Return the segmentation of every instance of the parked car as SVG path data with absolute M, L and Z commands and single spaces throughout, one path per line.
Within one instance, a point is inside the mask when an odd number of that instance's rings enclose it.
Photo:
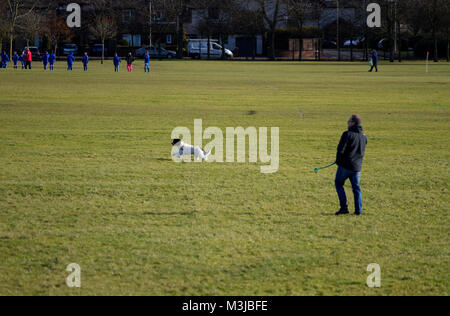
M 135 57 L 143 57 L 147 50 L 150 54 L 151 59 L 172 59 L 176 57 L 177 53 L 173 51 L 167 50 L 163 48 L 147 47 L 142 47 L 144 48 L 137 49 L 134 54 Z
M 388 51 L 391 47 L 391 43 L 394 44 L 394 40 L 392 40 L 392 42 L 387 38 L 382 38 L 378 43 L 378 49 L 385 51 Z M 402 51 L 414 51 L 414 48 L 410 47 L 411 42 L 407 42 L 409 41 L 405 39 L 402 39 L 401 43 L 401 47 Z M 397 44 L 399 45 L 398 41 Z
M 208 39 L 192 39 L 194 40 L 189 40 L 188 45 L 187 52 L 188 56 L 195 59 L 208 58 Z M 226 49 L 223 50 L 222 46 L 216 43 L 216 40 L 209 40 L 210 46 L 209 51 L 210 59 L 222 59 L 224 51 L 226 59 L 230 59 L 234 58 L 234 54 L 230 50 Z
M 102 56 L 103 45 L 101 44 L 94 44 L 92 48 L 92 55 L 97 56 Z M 105 46 L 104 52 L 105 56 L 108 54 L 108 50 Z
M 335 41 L 325 40 L 323 40 L 322 47 L 324 49 L 336 49 L 337 47 L 337 45 Z
M 76 44 L 64 44 L 63 47 L 63 55 L 69 55 L 71 53 L 75 55 L 78 53 L 78 48 Z
M 364 38 L 356 38 L 352 40 L 348 40 L 344 42 L 344 47 L 347 48 L 352 47 L 350 46 L 356 47 L 358 48 L 362 46 L 364 42 Z

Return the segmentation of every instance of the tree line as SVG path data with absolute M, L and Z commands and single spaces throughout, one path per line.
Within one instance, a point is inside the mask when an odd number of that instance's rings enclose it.
M 75 1 L 25 0 L 0 0 L 0 44 L 6 41 L 12 54 L 14 39 L 21 38 L 31 41 L 37 36 L 46 38 L 53 49 L 57 50 L 59 42 L 71 42 L 76 32 L 81 32 L 93 40 L 98 40 L 104 45 L 107 40 L 116 39 L 122 22 L 124 11 L 132 9 L 134 13 L 131 23 L 138 23 L 146 36 L 149 44 L 159 44 L 154 35 L 169 32 L 176 32 L 177 53 L 179 58 L 183 57 L 186 19 L 195 11 L 198 18 L 197 31 L 201 36 L 209 39 L 216 38 L 225 43 L 229 35 L 237 34 L 254 39 L 261 34 L 265 40 L 267 56 L 271 59 L 276 59 L 277 37 L 281 28 L 288 28 L 302 46 L 302 39 L 309 36 L 310 27 L 315 29 L 315 36 L 335 40 L 339 58 L 343 39 L 364 38 L 364 47 L 366 51 L 371 48 L 377 48 L 377 41 L 384 38 L 391 62 L 396 58 L 402 60 L 401 52 L 410 48 L 408 42 L 413 42 L 420 50 L 429 50 L 436 62 L 445 53 L 448 61 L 450 52 L 450 0 L 337 0 L 333 1 L 319 0 L 133 0 L 124 1 L 114 0 L 79 0 L 79 4 L 90 9 L 83 12 L 83 22 L 81 31 L 68 28 L 65 21 L 67 13 L 61 11 L 61 7 Z M 367 15 L 367 5 L 372 2 L 378 2 L 382 9 L 382 27 L 370 30 L 365 22 Z M 323 25 L 326 18 L 336 21 Z M 353 57 L 353 45 L 350 45 L 351 52 Z

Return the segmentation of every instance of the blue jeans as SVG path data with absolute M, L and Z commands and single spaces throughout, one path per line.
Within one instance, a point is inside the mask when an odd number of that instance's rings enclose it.
M 150 72 L 150 68 L 148 63 L 146 63 L 145 66 L 144 72 L 148 72 L 146 71 Z
M 88 64 L 84 64 L 84 71 L 88 71 Z
M 361 190 L 360 183 L 361 172 L 354 172 L 346 169 L 342 167 L 338 167 L 338 170 L 336 175 L 335 184 L 338 196 L 340 201 L 340 205 L 342 210 L 348 210 L 348 206 L 347 199 L 344 187 L 345 181 L 349 178 L 352 185 L 354 197 L 355 205 L 355 214 L 362 214 L 362 194 Z

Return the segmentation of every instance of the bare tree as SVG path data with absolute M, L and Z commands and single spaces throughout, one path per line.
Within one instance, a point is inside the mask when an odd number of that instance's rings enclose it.
M 427 10 L 426 11 L 426 15 L 431 25 L 432 32 L 434 43 L 434 62 L 439 62 L 438 43 L 438 34 L 440 27 L 442 27 L 444 19 L 444 16 L 441 11 L 444 6 L 444 4 L 448 4 L 448 0 L 433 0 L 428 2 L 428 6 L 426 6 Z
M 389 57 L 390 62 L 394 62 L 394 38 L 395 16 L 395 4 L 393 0 L 384 0 L 381 4 L 382 6 L 383 18 L 385 22 L 381 25 L 383 25 L 383 29 L 386 34 L 388 39 Z M 384 46 L 383 48 L 384 52 L 386 51 Z
M 149 45 L 150 47 L 153 46 L 153 30 L 152 26 L 153 18 L 153 0 L 149 0 L 148 3 L 148 17 L 149 35 Z
M 340 6 L 340 0 L 336 0 L 336 10 L 337 8 L 336 17 L 336 28 L 337 32 L 336 40 L 338 55 L 338 61 L 342 60 L 341 59 L 341 43 L 340 24 L 340 11 L 341 13 Z
M 222 48 L 222 58 L 226 59 L 225 48 L 225 40 L 233 30 L 233 22 L 238 13 L 241 9 L 240 1 L 234 0 L 223 1 L 219 0 L 213 0 L 203 1 L 201 0 L 204 12 L 202 19 L 203 28 L 207 29 L 208 39 L 213 34 L 219 38 Z M 210 54 L 208 52 L 208 59 Z
M 183 58 L 184 38 L 184 23 L 185 17 L 188 11 L 188 0 L 165 0 L 170 2 L 170 9 L 169 17 L 174 18 L 176 22 L 177 42 L 177 58 L 181 59 Z
M 310 0 L 312 8 L 311 9 L 311 16 L 314 22 L 317 29 L 322 31 L 322 27 L 321 23 L 323 18 L 326 6 L 326 1 L 324 0 Z M 321 58 L 321 51 L 322 45 L 319 45 L 319 51 L 318 55 L 319 61 Z M 323 37 L 323 32 L 322 35 Z
M 27 40 L 27 46 L 30 46 L 29 42 L 34 40 L 35 37 L 43 34 L 45 29 L 44 21 L 44 17 L 38 13 L 33 11 L 25 16 L 18 22 L 17 27 L 18 32 Z
M 129 0 L 125 2 L 121 2 L 116 0 L 86 0 L 86 3 L 89 7 L 89 14 L 85 15 L 84 20 L 89 21 L 85 30 L 86 33 L 89 33 L 90 38 L 99 40 L 101 41 L 102 49 L 101 63 L 103 64 L 105 55 L 105 43 L 107 40 L 114 39 L 117 34 L 118 25 L 117 24 L 118 19 L 122 14 L 124 9 L 138 7 L 138 0 Z
M 446 34 L 447 48 L 446 59 L 448 63 L 450 60 L 450 2 L 448 1 L 444 4 L 443 11 L 444 18 L 443 22 L 444 28 Z
M 159 48 L 161 48 L 162 35 L 169 32 L 172 33 L 176 33 L 177 39 L 177 58 L 183 58 L 184 26 L 184 21 L 188 8 L 189 0 L 142 0 L 140 7 L 147 7 L 148 9 L 141 12 L 141 17 L 148 22 L 149 34 L 149 46 L 152 46 L 156 43 Z M 153 33 L 157 33 L 160 35 L 155 43 Z
M 7 35 L 6 14 L 6 0 L 0 0 L 0 51 L 1 53 L 3 48 L 2 46 L 3 42 L 3 38 Z
M 107 16 L 101 16 L 94 20 L 94 22 L 90 28 L 90 32 L 93 36 L 101 41 L 102 47 L 102 55 L 101 62 L 103 65 L 105 54 L 105 41 L 112 38 L 116 36 L 117 32 L 117 26 L 115 22 L 111 17 Z
M 211 48 L 212 25 L 214 18 L 213 16 L 214 4 L 208 0 L 193 0 L 192 4 L 200 15 L 201 17 L 197 27 L 199 32 L 202 37 L 206 33 L 208 41 L 207 46 L 207 59 L 210 59 L 211 55 L 210 46 Z M 202 48 L 199 49 L 202 50 Z
M 10 55 L 12 55 L 13 51 L 13 45 L 14 39 L 16 35 L 17 29 L 17 25 L 26 17 L 33 12 L 35 8 L 39 1 L 27 0 L 5 0 L 6 8 L 6 15 L 4 23 L 5 23 L 7 36 L 9 37 Z
M 305 20 L 307 16 L 311 11 L 312 7 L 312 2 L 309 0 L 287 0 L 288 10 L 291 19 L 294 19 L 299 30 L 299 61 L 303 60 L 302 59 L 303 43 L 303 29 L 305 24 Z
M 366 14 L 366 10 L 367 6 L 365 5 L 365 1 L 357 0 L 348 0 L 345 4 L 347 7 L 352 9 L 352 13 L 345 17 L 348 23 L 348 27 L 350 42 L 350 57 L 351 61 L 354 61 L 354 49 L 356 45 L 354 45 L 354 41 L 355 37 L 365 33 L 365 28 L 366 24 L 364 18 Z
M 408 9 L 410 5 L 411 0 L 396 0 L 395 22 L 395 26 L 397 30 L 397 44 L 396 46 L 398 50 L 398 62 L 402 62 L 403 37 L 402 34 L 402 24 L 406 24 L 407 23 L 408 15 Z
M 152 40 L 153 44 L 157 44 L 157 48 L 161 49 L 162 35 L 171 32 L 176 32 L 177 24 L 177 19 L 181 13 L 180 12 L 182 3 L 178 0 L 152 0 L 152 5 L 151 16 L 149 16 L 149 25 L 151 26 L 152 32 L 158 33 L 160 36 L 154 41 Z
M 206 32 L 208 40 L 207 47 L 207 59 L 210 59 L 211 52 L 210 51 L 212 31 L 212 27 L 211 23 L 213 22 L 213 18 L 211 16 L 214 9 L 214 3 L 212 3 L 208 0 L 194 0 L 190 3 L 196 10 L 200 16 L 199 22 L 197 26 L 197 30 L 201 35 L 202 39 Z M 200 46 L 200 52 L 202 49 Z
M 54 49 L 55 54 L 58 54 L 58 43 L 63 40 L 70 41 L 72 37 L 72 33 L 68 27 L 64 19 L 59 17 L 51 17 L 45 21 L 44 34 L 49 37 L 50 44 Z
M 181 59 L 183 58 L 184 38 L 184 25 L 185 15 L 187 12 L 187 1 L 185 0 L 178 0 L 179 5 L 175 7 L 178 9 L 176 13 L 177 17 L 177 58 Z
M 324 13 L 326 6 L 326 0 L 310 0 L 311 6 L 311 16 L 314 22 L 315 22 L 315 26 L 319 29 L 323 28 L 322 27 L 321 23 Z
M 235 34 L 239 34 L 248 36 L 252 41 L 252 59 L 255 59 L 257 53 L 256 50 L 256 43 L 258 35 L 262 35 L 265 31 L 264 18 L 261 10 L 254 8 L 252 0 L 245 0 L 241 1 L 240 5 L 237 11 L 233 15 L 231 24 L 232 26 L 232 32 Z
M 366 21 L 363 22 L 363 26 L 364 46 L 364 61 L 368 61 L 369 59 L 369 45 L 371 32 L 370 29 L 367 24 Z M 363 0 L 363 1 L 362 5 L 364 10 L 366 10 L 368 6 L 368 4 L 372 1 L 368 0 Z M 365 16 L 363 14 L 363 16 L 365 21 Z
M 218 18 L 216 22 L 215 29 L 219 36 L 221 40 L 222 52 L 222 59 L 226 59 L 225 48 L 225 40 L 233 31 L 233 22 L 235 18 L 239 13 L 242 8 L 242 6 L 239 0 L 227 0 L 229 1 L 222 2 L 218 1 L 219 5 L 220 3 L 219 10 L 220 10 Z
M 430 30 L 433 38 L 433 51 L 434 62 L 439 62 L 438 43 L 438 37 L 439 31 L 444 24 L 444 15 L 442 11 L 448 4 L 448 0 L 414 0 L 414 5 L 421 11 L 422 17 L 424 23 L 423 30 Z
M 256 0 L 259 5 L 265 21 L 269 29 L 269 58 L 274 61 L 276 58 L 275 42 L 276 38 L 276 32 L 278 24 L 282 16 L 281 11 L 281 0 Z
M 217 36 L 221 40 L 222 48 L 222 57 L 225 58 L 224 49 L 225 51 L 225 38 L 230 32 L 232 28 L 232 23 L 233 17 L 238 9 L 238 2 L 233 0 L 224 1 L 218 0 L 195 0 L 191 3 L 197 9 L 201 16 L 199 26 L 198 24 L 198 29 L 201 34 L 206 34 L 208 39 L 207 58 L 210 59 L 211 36 Z

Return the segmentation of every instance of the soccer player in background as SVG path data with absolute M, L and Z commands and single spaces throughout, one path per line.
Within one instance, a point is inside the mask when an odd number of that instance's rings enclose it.
M 2 55 L 1 53 L 1 68 L 5 69 L 7 68 L 7 64 L 10 60 L 8 55 L 7 55 L 6 51 L 3 51 Z
M 12 56 L 13 64 L 14 69 L 18 69 L 19 55 L 18 56 L 17 51 L 15 51 L 13 57 Z
M 54 65 L 56 60 L 56 56 L 54 52 L 52 51 L 49 56 L 49 58 L 50 70 L 53 71 L 54 69 Z
M 134 57 L 133 57 L 131 52 L 130 51 L 127 57 L 127 66 L 128 72 L 132 72 L 133 70 L 133 65 L 132 65 L 134 61 Z
M 47 51 L 42 55 L 41 60 L 43 63 L 44 69 L 46 72 L 48 67 L 49 61 L 49 55 Z
M 121 60 L 117 53 L 116 52 L 114 59 L 113 57 L 113 61 L 115 68 L 115 72 L 119 72 L 119 68 L 121 61 Z
M 26 58 L 25 51 L 22 51 L 21 56 L 20 54 L 19 59 L 20 61 L 22 66 L 22 70 L 25 69 L 26 63 Z
M 144 70 L 145 74 L 148 70 L 148 73 L 150 73 L 150 55 L 148 51 L 147 50 L 144 56 L 145 67 Z
M 84 71 L 88 71 L 88 69 L 89 57 L 87 52 L 85 52 L 82 60 L 84 69 Z
M 378 54 L 376 50 L 374 49 L 372 52 L 371 59 L 372 63 L 371 64 L 371 70 L 370 68 L 369 72 L 372 72 L 375 67 L 377 73 L 378 71 Z
M 26 64 L 25 65 L 25 69 L 29 69 L 30 71 L 32 68 L 32 61 L 33 59 L 31 51 L 28 49 L 27 48 L 25 55 L 25 60 Z
M 73 54 L 74 53 L 70 53 L 67 58 L 67 63 L 68 69 L 66 70 L 71 71 L 73 70 L 73 64 L 75 60 L 75 58 Z

